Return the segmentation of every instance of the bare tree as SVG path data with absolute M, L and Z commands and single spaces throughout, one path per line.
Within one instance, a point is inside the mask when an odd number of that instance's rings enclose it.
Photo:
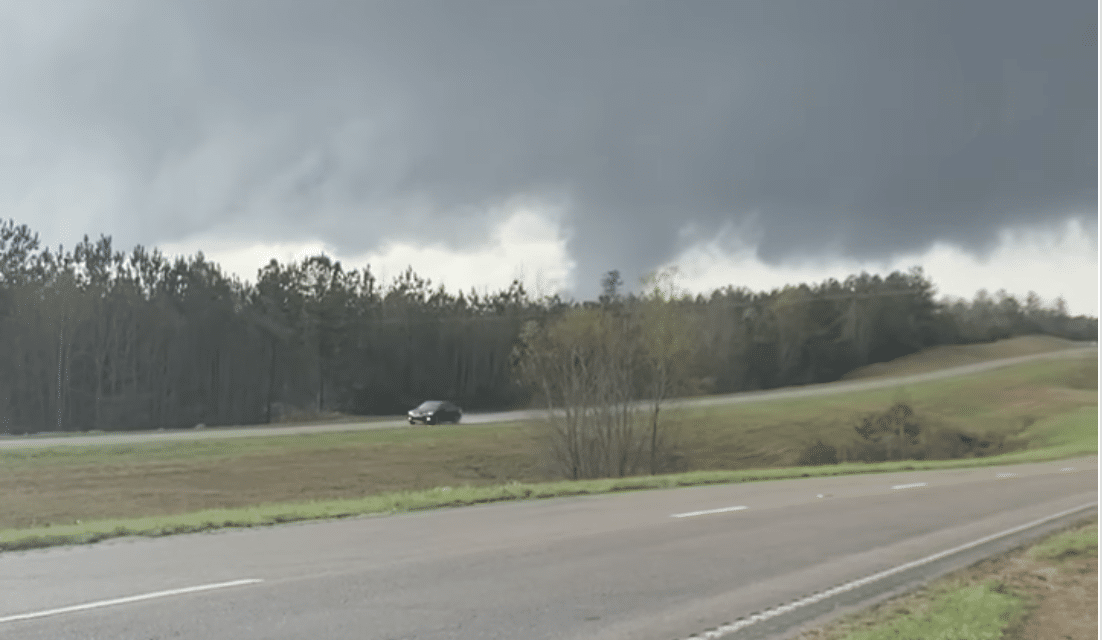
M 649 289 L 642 298 L 618 296 L 615 287 L 616 277 L 613 271 L 604 282 L 606 291 L 600 304 L 571 309 L 544 325 L 532 320 L 523 327 L 516 356 L 522 377 L 536 388 L 548 407 L 552 457 L 562 474 L 570 478 L 622 476 L 643 472 L 657 473 L 668 467 L 670 442 L 665 436 L 660 413 L 668 397 L 686 388 L 690 359 L 699 336 L 689 308 L 681 309 L 672 271 L 656 274 L 647 281 Z
M 598 307 L 571 310 L 543 327 L 533 320 L 523 326 L 516 358 L 523 377 L 538 389 L 549 410 L 550 445 L 554 461 L 565 476 L 573 479 L 630 475 L 640 470 L 645 445 L 634 395 L 636 380 L 634 374 L 639 363 L 639 328 L 631 314 Z
M 660 416 L 663 405 L 672 395 L 686 390 L 691 371 L 691 359 L 696 345 L 701 339 L 700 323 L 689 307 L 689 296 L 677 288 L 677 270 L 669 269 L 650 275 L 645 281 L 645 292 L 640 302 L 638 318 L 643 359 L 645 367 L 644 377 L 649 413 L 649 470 L 653 475 L 663 470 L 662 451 L 667 450 L 671 443 L 663 439 Z

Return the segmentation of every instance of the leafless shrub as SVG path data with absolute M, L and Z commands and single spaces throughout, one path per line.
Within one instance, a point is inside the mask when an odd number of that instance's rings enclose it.
M 640 473 L 669 471 L 685 466 L 674 450 L 673 438 L 660 425 L 660 410 L 681 372 L 675 362 L 680 354 L 675 320 L 657 311 L 649 313 L 648 309 L 609 305 L 572 310 L 543 326 L 533 321 L 525 324 L 514 358 L 522 378 L 537 390 L 549 410 L 546 444 L 555 468 L 566 478 L 621 477 Z

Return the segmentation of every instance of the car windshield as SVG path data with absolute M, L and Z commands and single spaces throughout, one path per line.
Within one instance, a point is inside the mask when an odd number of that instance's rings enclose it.
M 417 407 L 417 409 L 422 410 L 431 410 L 439 408 L 443 403 L 439 401 L 426 401 Z

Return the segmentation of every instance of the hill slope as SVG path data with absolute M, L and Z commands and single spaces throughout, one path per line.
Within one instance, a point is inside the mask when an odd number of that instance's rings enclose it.
M 964 345 L 947 345 L 928 349 L 884 363 L 875 363 L 858 368 L 844 375 L 843 380 L 906 375 L 922 373 L 953 367 L 1000 359 L 1085 347 L 1087 343 L 1044 335 L 1023 336 L 987 343 Z

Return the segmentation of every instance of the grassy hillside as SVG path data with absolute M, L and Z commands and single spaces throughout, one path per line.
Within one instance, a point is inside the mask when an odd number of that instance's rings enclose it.
M 538 489 L 524 487 L 555 480 L 541 462 L 540 423 L 510 423 L 135 445 L 15 450 L 0 452 L 0 485 L 8 488 L 0 497 L 0 529 L 22 529 L 95 520 L 186 514 L 208 509 L 239 509 L 261 505 L 359 499 L 369 496 L 448 487 L 488 487 L 487 496 L 477 491 L 463 499 L 458 491 L 447 498 L 432 492 L 402 505 L 433 504 L 605 490 L 618 486 L 668 486 L 802 474 L 789 470 L 808 446 L 819 440 L 843 451 L 856 440 L 853 426 L 863 413 L 881 410 L 900 398 L 909 401 L 928 434 L 940 429 L 988 438 L 994 443 L 983 462 L 1053 458 L 1096 452 L 1096 358 L 1092 357 L 1028 363 L 981 374 L 871 392 L 671 411 L 668 416 L 689 474 L 653 480 L 586 485 L 544 484 Z M 817 473 L 843 473 L 902 467 L 902 463 L 867 465 L 859 463 L 820 469 Z M 333 515 L 329 507 L 315 505 L 310 513 Z M 342 513 L 356 513 L 363 505 L 338 509 Z M 779 471 L 742 473 L 754 469 L 774 469 Z
M 847 460 L 846 451 L 860 442 L 853 428 L 864 415 L 883 410 L 899 400 L 912 406 L 922 426 L 921 436 L 938 432 L 963 434 L 991 442 L 987 455 L 1079 442 L 1081 448 L 1096 447 L 1097 364 L 1095 354 L 1081 358 L 1034 362 L 973 375 L 873 391 L 795 400 L 785 400 L 672 411 L 670 416 L 689 466 L 698 469 L 737 469 L 796 465 L 802 452 L 818 441 L 838 448 L 841 461 Z
M 1024 336 L 987 343 L 964 345 L 950 345 L 935 347 L 885 363 L 876 363 L 859 368 L 843 376 L 844 380 L 917 374 L 936 370 L 988 361 L 1084 347 L 1085 343 L 1052 336 L 1035 335 Z

